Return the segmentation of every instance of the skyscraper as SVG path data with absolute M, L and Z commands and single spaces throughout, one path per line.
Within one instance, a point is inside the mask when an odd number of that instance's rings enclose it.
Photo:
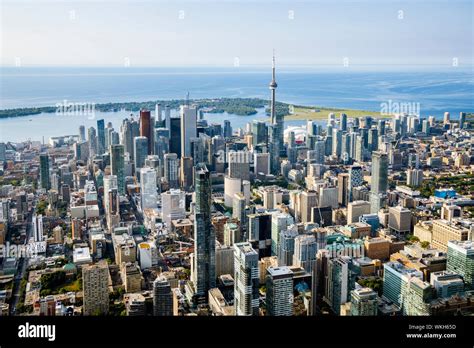
M 125 195 L 125 186 L 124 163 L 124 145 L 111 145 L 109 150 L 110 154 L 111 174 L 117 176 L 118 190 L 121 195 Z
M 195 285 L 195 293 L 200 297 L 206 297 L 210 288 L 216 287 L 215 264 L 215 232 L 211 222 L 211 184 L 210 173 L 204 164 L 198 164 L 195 169 L 195 198 L 194 229 L 195 251 L 194 259 Z
M 153 144 L 154 144 L 153 138 L 154 134 L 154 123 L 151 117 L 151 115 L 150 111 L 146 110 L 140 110 L 140 136 L 145 138 L 146 136 L 148 145 L 147 146 L 147 154 L 152 154 L 152 152 L 154 148 Z
M 474 289 L 474 241 L 457 241 L 453 240 L 448 242 L 447 271 L 451 272 L 456 273 L 462 276 L 466 285 L 468 289 Z
M 49 173 L 49 158 L 48 154 L 44 153 L 40 155 L 40 180 L 41 188 L 48 190 L 51 188 L 50 176 Z
M 259 276 L 258 253 L 252 248 L 251 244 L 247 242 L 234 244 L 234 305 L 236 316 L 257 316 L 259 309 Z
M 194 106 L 185 105 L 181 105 L 180 110 L 181 139 L 181 155 L 188 157 L 193 157 L 191 149 L 191 138 L 195 138 L 197 135 L 197 108 Z
M 153 283 L 153 316 L 173 316 L 173 296 L 172 292 L 171 287 L 168 280 L 164 277 L 158 276 Z
M 178 173 L 178 158 L 177 154 L 173 153 L 169 153 L 164 155 L 164 177 L 165 181 L 169 184 L 169 188 L 174 189 L 178 188 L 179 186 Z
M 85 135 L 85 127 L 84 125 L 80 125 L 79 128 L 79 141 L 82 142 L 86 140 Z
M 90 315 L 107 314 L 109 309 L 109 298 L 108 283 L 109 275 L 107 261 L 101 261 L 96 264 L 83 266 L 82 270 L 83 292 L 83 311 L 84 315 Z
M 149 151 L 148 150 L 148 145 L 149 143 L 147 138 L 143 136 L 139 136 L 134 138 L 134 158 L 135 172 L 139 172 L 139 169 L 143 167 L 147 156 Z
M 145 167 L 140 169 L 140 182 L 141 204 L 142 210 L 149 208 L 156 208 L 157 204 L 157 193 L 156 172 L 154 169 Z
M 459 128 L 462 129 L 464 128 L 464 124 L 466 119 L 466 113 L 464 112 L 460 112 L 459 121 Z
M 386 193 L 388 186 L 388 158 L 387 154 L 379 151 L 372 152 L 372 164 L 371 185 L 370 200 L 372 213 L 378 213 L 383 204 Z
M 316 259 L 317 247 L 317 242 L 314 235 L 308 235 L 302 234 L 295 237 L 295 246 L 293 258 L 293 265 L 295 265 L 304 268 L 307 272 L 311 272 L 312 265 L 312 261 Z
M 347 129 L 347 115 L 345 113 L 341 113 L 340 116 L 340 128 L 342 131 L 346 131 Z
M 105 121 L 102 119 L 98 120 L 97 121 L 97 150 L 99 155 L 103 154 L 104 153 L 106 148 L 105 143 Z
M 293 272 L 288 267 L 285 266 L 281 267 L 270 267 L 267 269 L 266 282 L 266 316 L 289 316 L 293 315 Z
M 125 118 L 121 126 L 121 136 L 122 142 L 121 142 L 124 146 L 124 151 L 130 154 L 130 157 L 133 161 L 134 157 L 134 138 L 139 136 L 139 123 L 132 118 L 131 119 Z
M 279 147 L 280 149 L 279 140 L 279 134 L 278 136 L 279 129 L 277 124 L 270 124 L 268 127 L 268 145 L 270 156 L 270 164 L 271 174 L 278 175 L 280 171 L 280 156 Z

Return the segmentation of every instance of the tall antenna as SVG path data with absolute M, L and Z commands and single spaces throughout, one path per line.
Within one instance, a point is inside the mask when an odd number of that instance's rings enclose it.
M 189 106 L 189 90 L 186 95 L 186 105 Z

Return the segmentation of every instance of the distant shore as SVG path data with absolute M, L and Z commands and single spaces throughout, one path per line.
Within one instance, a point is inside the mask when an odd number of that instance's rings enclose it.
M 122 110 L 126 110 L 132 112 L 137 112 L 142 109 L 154 110 L 156 104 L 161 104 L 163 109 L 165 105 L 173 109 L 179 108 L 179 106 L 188 102 L 196 105 L 209 113 L 226 113 L 242 116 L 248 116 L 257 114 L 257 109 L 266 108 L 268 114 L 268 100 L 257 98 L 209 98 L 205 99 L 196 99 L 188 101 L 184 99 L 162 100 L 138 102 L 102 103 L 93 105 L 94 111 L 103 112 L 117 112 Z M 308 106 L 298 106 L 287 103 L 276 102 L 276 114 L 284 116 L 286 120 L 319 120 L 326 119 L 329 113 L 333 113 L 337 114 L 344 113 L 349 117 L 353 117 L 370 116 L 378 118 L 387 118 L 391 115 L 383 115 L 379 112 L 344 108 L 339 108 Z M 43 113 L 55 113 L 59 107 L 56 106 L 7 109 L 0 110 L 0 119 L 5 118 L 32 116 Z

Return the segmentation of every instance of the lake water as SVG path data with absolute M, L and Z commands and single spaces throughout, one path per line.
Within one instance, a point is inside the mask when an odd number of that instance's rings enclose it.
M 52 106 L 63 101 L 95 103 L 181 99 L 189 92 L 191 99 L 219 97 L 248 97 L 269 98 L 268 83 L 271 77 L 269 69 L 254 68 L 41 68 L 1 68 L 1 88 L 0 109 L 37 106 Z M 356 69 L 328 69 L 278 68 L 277 73 L 277 100 L 300 105 L 310 105 L 380 111 L 380 104 L 384 102 L 419 103 L 422 116 L 432 115 L 440 119 L 445 111 L 451 112 L 452 118 L 456 120 L 460 112 L 474 112 L 474 79 L 472 69 L 447 68 L 434 70 L 416 69 L 385 71 L 360 71 Z M 84 116 L 57 116 L 53 114 L 43 114 L 27 117 L 0 119 L 0 141 L 42 140 L 43 135 L 46 141 L 50 136 L 77 134 L 79 125 L 95 126 L 97 118 L 102 118 L 113 123 L 114 128 L 118 129 L 122 119 L 130 114 L 126 111 L 114 113 L 96 113 L 94 120 Z M 215 114 L 206 115 L 207 121 L 222 123 L 224 119 L 230 120 L 234 128 L 243 127 L 254 119 L 267 119 L 261 110 L 257 115 L 243 116 Z M 297 125 L 304 122 L 297 121 L 290 124 Z

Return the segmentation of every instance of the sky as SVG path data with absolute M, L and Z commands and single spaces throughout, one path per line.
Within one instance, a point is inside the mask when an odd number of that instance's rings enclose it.
M 278 64 L 292 66 L 334 65 L 350 64 L 357 65 L 451 65 L 454 61 L 461 66 L 474 64 L 474 1 L 468 0 L 325 0 L 303 1 L 237 0 L 233 1 L 187 0 L 168 1 L 160 0 L 95 0 L 77 1 L 55 0 L 1 0 L 1 30 L 0 65 L 5 66 L 104 66 L 108 67 L 135 66 L 250 66 L 269 65 L 274 49 Z

